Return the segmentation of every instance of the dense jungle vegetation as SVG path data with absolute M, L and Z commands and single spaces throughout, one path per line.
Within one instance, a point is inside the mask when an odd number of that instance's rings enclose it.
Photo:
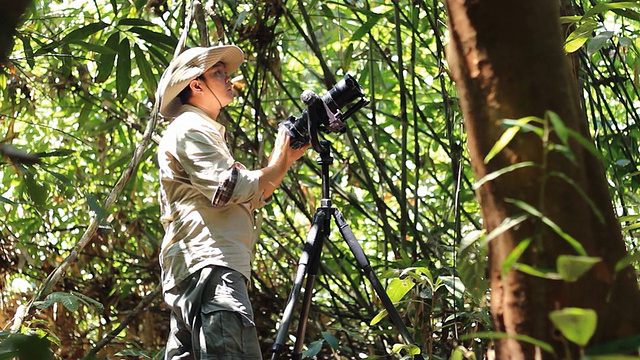
M 347 1 L 225 0 L 208 1 L 132 0 L 128 1 L 36 0 L 29 2 L 12 38 L 14 42 L 0 68 L 0 217 L 0 359 L 73 359 L 162 358 L 170 317 L 160 294 L 158 254 L 163 232 L 159 219 L 156 144 L 168 122 L 154 113 L 156 82 L 178 47 L 226 43 L 240 46 L 248 58 L 233 78 L 237 97 L 222 115 L 236 159 L 252 169 L 265 165 L 278 125 L 289 115 L 299 116 L 303 109 L 299 96 L 306 89 L 322 94 L 348 73 L 358 79 L 371 103 L 348 119 L 348 131 L 321 135 L 331 142 L 334 163 L 330 170 L 331 201 L 343 214 L 426 359 L 492 358 L 493 341 L 505 335 L 494 331 L 490 317 L 486 243 L 491 240 L 483 230 L 482 210 L 474 194 L 478 185 L 470 163 L 464 119 L 445 53 L 448 41 L 447 10 L 443 1 Z M 596 149 L 601 155 L 614 205 L 629 256 L 620 261 L 620 267 L 633 266 L 639 275 L 640 163 L 640 5 L 636 2 L 574 1 L 562 1 L 565 51 L 576 60 L 577 80 Z M 404 343 L 335 226 L 323 251 L 307 328 L 305 355 L 326 359 L 395 358 L 409 357 L 418 350 Z M 322 196 L 317 153 L 311 150 L 291 170 L 271 203 L 256 215 L 258 230 L 251 294 L 265 357 L 269 356 L 306 236 Z M 564 328 L 560 335 L 585 347 L 591 335 Z M 640 349 L 640 335 L 623 340 L 624 349 Z M 595 276 L 587 263 L 577 276 Z M 619 348 L 611 345 L 604 352 L 615 353 Z M 545 348 L 535 339 L 519 338 Z

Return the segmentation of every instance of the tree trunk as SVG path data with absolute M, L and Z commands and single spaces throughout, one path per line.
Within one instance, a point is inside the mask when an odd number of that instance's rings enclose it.
M 13 47 L 14 43 L 14 38 L 16 27 L 31 1 L 0 0 L 0 6 L 3 10 L 0 13 L 0 64 L 4 64 L 7 60 L 7 55 Z
M 603 259 L 576 282 L 544 279 L 511 269 L 502 276 L 505 259 L 526 239 L 533 240 L 517 261 L 541 269 L 555 269 L 559 254 L 578 255 L 575 248 L 538 218 L 533 217 L 503 233 L 488 244 L 490 269 L 491 309 L 495 331 L 515 335 L 526 335 L 553 345 L 555 356 L 529 343 L 512 339 L 498 340 L 496 350 L 498 358 L 528 359 L 539 358 L 578 358 L 579 348 L 571 344 L 566 347 L 549 319 L 549 312 L 567 307 L 590 308 L 598 313 L 598 326 L 589 346 L 640 333 L 640 294 L 634 270 L 630 266 L 615 274 L 615 263 L 627 254 L 619 225 L 615 215 L 602 163 L 575 141 L 569 143 L 575 162 L 556 150 L 545 155 L 545 146 L 539 134 L 521 132 L 496 156 L 485 165 L 484 159 L 504 131 L 501 120 L 535 116 L 543 118 L 548 110 L 557 113 L 568 128 L 573 129 L 589 140 L 587 121 L 579 105 L 577 89 L 564 52 L 559 20 L 559 2 L 555 0 L 447 0 L 450 37 L 448 60 L 457 88 L 465 123 L 472 166 L 477 179 L 513 164 L 530 161 L 538 165 L 508 172 L 481 186 L 477 192 L 487 234 L 506 220 L 526 214 L 521 207 L 514 204 L 514 200 L 527 203 L 539 211 L 582 245 L 588 255 Z M 549 141 L 560 143 L 553 133 Z M 604 220 L 597 216 L 594 207 L 598 209 Z M 551 175 L 561 172 L 566 178 Z M 590 199 L 595 206 L 590 205 L 585 196 Z

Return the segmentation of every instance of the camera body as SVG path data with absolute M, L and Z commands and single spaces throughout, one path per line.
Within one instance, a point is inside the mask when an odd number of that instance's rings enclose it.
M 325 132 L 346 132 L 346 119 L 357 110 L 369 103 L 365 96 L 362 88 L 352 76 L 348 74 L 332 88 L 321 97 L 312 92 L 307 90 L 302 93 L 301 99 L 307 107 L 299 118 L 292 116 L 287 117 L 280 125 L 286 128 L 291 138 L 290 146 L 295 149 L 301 148 L 309 142 L 313 134 L 318 130 Z M 340 109 L 357 99 L 360 101 L 343 113 Z

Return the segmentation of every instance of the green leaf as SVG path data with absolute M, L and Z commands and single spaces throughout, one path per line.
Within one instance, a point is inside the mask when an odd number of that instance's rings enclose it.
M 604 45 L 613 37 L 614 33 L 611 31 L 605 31 L 601 32 L 590 40 L 587 45 L 587 52 L 588 56 L 590 56 L 597 52 L 601 50 Z
M 118 47 L 118 55 L 116 73 L 116 91 L 119 98 L 122 99 L 127 96 L 131 83 L 131 60 L 130 45 L 129 41 L 126 37 L 120 43 Z
M 28 36 L 20 36 L 20 38 L 22 42 L 26 60 L 28 65 L 32 68 L 35 66 L 34 55 L 33 49 L 31 46 L 31 38 Z
M 150 97 L 155 93 L 155 89 L 157 85 L 156 77 L 153 73 L 152 69 L 144 53 L 137 44 L 134 47 L 134 57 L 139 70 L 141 76 L 143 80 L 143 84 Z
M 608 161 L 602 154 L 595 146 L 592 140 L 586 138 L 579 133 L 572 129 L 566 128 L 572 138 L 574 138 L 582 147 L 588 151 L 594 156 L 604 162 Z
M 510 126 L 501 136 L 489 152 L 485 157 L 484 162 L 487 163 L 496 155 L 508 145 L 518 132 L 522 129 L 524 125 L 528 125 L 532 121 L 540 121 L 541 119 L 537 117 L 529 116 L 516 120 L 514 125 Z
M 448 360 L 464 360 L 464 359 L 463 355 L 466 350 L 467 349 L 461 346 L 458 346 L 452 353 Z
M 110 5 L 111 3 L 113 13 L 115 17 L 117 17 L 119 12 L 118 6 L 118 1 L 116 0 L 110 0 Z
M 531 214 L 532 215 L 540 219 L 573 247 L 578 254 L 586 256 L 587 255 L 586 251 L 582 245 L 578 241 L 568 234 L 564 232 L 561 228 L 550 219 L 541 213 L 530 205 L 522 201 L 513 199 L 505 199 L 506 202 L 510 202 Z
M 553 347 L 549 344 L 526 335 L 514 334 L 510 334 L 498 332 L 478 332 L 460 336 L 460 340 L 468 340 L 476 338 L 483 339 L 513 339 L 535 345 L 539 347 L 543 350 L 549 353 L 553 354 L 555 353 Z
M 582 20 L 582 16 L 574 15 L 576 16 L 561 16 L 560 19 L 560 23 L 564 25 L 567 24 L 574 24 L 578 23 Z
M 42 310 L 58 302 L 59 302 L 68 310 L 75 313 L 78 309 L 78 298 L 70 293 L 60 292 L 54 292 L 46 296 L 44 301 L 37 302 L 36 307 Z
M 562 120 L 557 113 L 551 111 L 547 111 L 545 115 L 551 123 L 555 132 L 565 146 L 568 146 L 568 142 L 569 134 L 567 128 Z
M 86 194 L 87 200 L 87 204 L 91 211 L 93 211 L 98 219 L 102 220 L 103 219 L 107 216 L 107 214 L 105 210 L 98 202 L 95 196 L 91 194 Z
M 615 271 L 618 272 L 635 262 L 636 262 L 640 261 L 640 251 L 639 251 L 634 254 L 629 254 L 624 257 L 618 261 L 616 263 L 615 267 Z
M 65 36 L 61 41 L 61 43 L 66 44 L 73 43 L 80 40 L 83 40 L 101 30 L 102 30 L 108 26 L 108 24 L 104 22 L 100 21 L 98 22 L 89 24 L 84 26 L 80 28 L 75 29 Z
M 466 249 L 477 242 L 483 237 L 486 235 L 485 230 L 483 229 L 481 230 L 473 230 L 466 234 L 462 239 L 459 246 L 458 253 L 460 254 L 464 253 Z
M 339 349 L 339 343 L 337 339 L 332 333 L 327 331 L 323 331 L 322 334 L 323 337 L 326 342 L 330 345 L 332 349 L 337 350 Z
M 372 326 L 377 324 L 381 321 L 386 317 L 388 313 L 386 309 L 384 309 L 378 313 L 370 322 L 371 327 Z
M 129 31 L 138 34 L 140 38 L 141 38 L 153 46 L 157 46 L 166 50 L 166 51 L 173 52 L 177 44 L 177 39 L 173 37 L 167 35 L 163 33 L 157 32 L 144 28 L 134 26 L 129 29 Z
M 334 18 L 335 16 L 332 10 L 328 7 L 326 3 L 323 3 L 319 6 L 321 6 L 321 10 L 324 16 L 328 19 Z
M 51 343 L 46 337 L 42 337 L 35 334 L 8 333 L 7 336 L 0 336 L 0 359 L 5 360 L 10 360 L 17 359 L 24 360 L 28 359 L 49 360 L 54 360 L 53 354 L 50 348 Z
M 396 303 L 400 301 L 415 285 L 415 283 L 409 279 L 404 279 L 394 278 L 389 284 L 386 290 L 387 293 L 392 302 Z
M 106 42 L 105 47 L 113 50 L 113 53 L 106 52 L 101 54 L 98 64 L 98 73 L 95 80 L 99 83 L 106 81 L 109 77 L 113 69 L 117 52 L 119 41 L 119 32 L 115 32 L 109 36 Z
M 324 341 L 325 340 L 319 340 L 315 341 L 310 344 L 309 345 L 307 350 L 303 351 L 302 358 L 313 358 L 319 353 L 322 348 Z
M 596 329 L 597 321 L 597 315 L 595 311 L 591 309 L 573 308 L 564 308 L 564 309 L 553 311 L 549 314 L 551 320 L 558 330 L 562 333 L 564 337 L 580 346 L 585 346 L 593 335 Z
M 638 11 L 628 10 L 616 9 L 612 9 L 612 12 L 622 17 L 625 17 L 634 21 L 640 21 L 640 14 Z
M 47 189 L 46 185 L 38 181 L 31 175 L 25 174 L 23 179 L 26 185 L 28 195 L 35 205 L 40 206 L 45 205 L 49 194 L 48 187 Z
M 520 263 L 516 263 L 513 267 L 517 270 L 532 276 L 538 277 L 551 280 L 562 280 L 561 275 L 552 270 L 544 269 L 534 267 L 527 264 Z
M 482 242 L 480 247 L 485 247 L 490 241 L 499 236 L 505 232 L 515 227 L 530 217 L 526 215 L 522 215 L 516 218 L 511 218 L 509 217 L 504 219 L 502 223 L 492 230 L 485 238 Z
M 148 26 L 153 27 L 157 25 L 152 22 L 147 20 L 136 18 L 127 18 L 123 19 L 120 19 L 117 24 L 120 26 Z
M 103 304 L 96 300 L 83 294 L 79 293 L 73 293 L 73 295 L 79 298 L 79 300 L 89 306 L 93 306 L 99 313 L 101 313 L 105 310 Z
M 348 70 L 352 62 L 353 58 L 353 54 L 354 48 L 353 43 L 349 43 L 349 44 L 345 50 L 342 57 L 342 69 L 345 73 L 349 71 Z
M 505 174 L 522 168 L 530 167 L 534 167 L 537 165 L 531 161 L 526 161 L 524 162 L 518 163 L 507 166 L 496 171 L 489 173 L 479 180 L 473 185 L 473 189 L 476 190 L 486 183 L 490 181 L 494 180 Z
M 448 276 L 439 276 L 438 278 L 449 292 L 451 294 L 457 299 L 463 299 L 464 295 L 465 287 L 462 281 L 456 276 L 452 276 L 446 275 Z
M 640 3 L 634 2 L 612 2 L 610 3 L 602 3 L 595 6 L 585 13 L 584 18 L 588 18 L 602 13 L 609 10 L 620 9 L 631 9 L 640 8 Z
M 401 360 L 406 360 L 413 359 L 413 355 L 417 355 L 420 354 L 420 348 L 413 344 L 409 344 L 397 343 L 392 346 L 392 351 L 397 354 L 402 354 L 400 353 L 405 352 L 405 356 L 402 357 Z
M 169 65 L 169 61 L 165 55 L 158 48 L 152 47 L 148 49 L 148 50 L 152 57 L 152 63 L 154 58 L 157 62 L 156 67 L 161 66 L 165 67 Z
M 112 54 L 116 54 L 116 52 L 112 49 L 111 48 L 101 44 L 99 44 L 88 42 L 82 41 L 78 41 L 74 43 L 89 51 L 94 52 L 100 54 L 108 53 Z
M 69 186 L 73 186 L 74 184 L 74 182 L 69 178 L 57 172 L 45 169 L 45 171 L 46 171 L 56 178 L 60 183 Z
M 563 280 L 571 282 L 576 281 L 593 267 L 598 262 L 602 261 L 602 259 L 598 257 L 577 256 L 569 255 L 560 255 L 557 260 L 557 269 Z
M 44 309 L 58 302 L 59 302 L 67 309 L 72 312 L 76 312 L 79 307 L 79 301 L 86 305 L 95 307 L 99 312 L 102 312 L 104 307 L 101 303 L 85 295 L 77 293 L 53 292 L 47 296 L 45 300 L 36 302 L 35 306 L 40 309 Z
M 40 158 L 49 157 L 64 157 L 69 156 L 75 153 L 75 150 L 69 149 L 57 149 L 52 151 L 46 152 L 40 152 L 35 154 Z
M 407 276 L 413 278 L 417 283 L 422 284 L 431 288 L 433 288 L 433 277 L 431 273 L 428 268 L 423 266 L 417 267 L 412 266 L 405 269 L 400 273 L 400 278 Z
M 369 16 L 366 22 L 357 30 L 353 33 L 349 41 L 350 42 L 359 40 L 371 31 L 371 30 L 381 19 L 385 17 L 385 14 L 374 14 Z
M 564 48 L 567 53 L 572 53 L 576 51 L 581 47 L 587 42 L 591 36 L 592 32 L 600 25 L 593 21 L 589 21 L 580 26 L 569 35 L 565 43 Z
M 232 33 L 236 32 L 239 25 L 240 27 L 244 21 L 249 13 L 247 10 L 244 10 L 240 12 L 234 22 L 234 26 L 231 32 Z
M 503 277 L 514 267 L 516 263 L 532 242 L 532 238 L 526 238 L 519 242 L 517 246 L 507 255 L 503 261 L 502 267 L 502 271 Z

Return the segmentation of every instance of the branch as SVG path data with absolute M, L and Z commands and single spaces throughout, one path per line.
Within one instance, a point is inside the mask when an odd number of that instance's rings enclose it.
M 49 275 L 35 295 L 26 306 L 23 311 L 17 312 L 12 321 L 11 332 L 17 333 L 21 330 L 24 319 L 33 307 L 35 302 L 43 300 L 44 297 L 49 294 L 54 285 L 60 280 L 71 263 L 75 262 L 79 253 L 89 244 L 94 237 L 98 229 L 100 222 L 104 219 L 96 214 L 92 218 L 90 223 L 82 237 L 64 261 Z M 108 210 L 120 195 L 126 184 L 131 178 L 138 166 L 150 142 L 154 136 L 154 131 L 157 123 L 159 111 L 159 101 L 157 101 L 152 110 L 150 120 L 147 124 L 141 143 L 136 149 L 131 161 L 109 194 L 103 205 L 103 209 Z M 191 10 L 186 21 L 178 44 L 173 55 L 176 56 L 183 51 L 188 33 L 196 11 L 200 11 L 202 7 L 199 0 L 195 0 L 192 4 Z
M 124 330 L 137 314 L 148 306 L 155 298 L 161 291 L 162 287 L 161 284 L 158 284 L 155 289 L 140 302 L 125 318 L 118 327 L 110 332 L 97 343 L 95 347 L 90 350 L 85 356 L 82 360 L 89 359 L 94 359 L 97 352 L 118 336 L 121 331 Z
M 91 221 L 84 234 L 64 261 L 49 275 L 35 295 L 26 306 L 24 310 L 16 314 L 12 321 L 11 332 L 19 332 L 25 317 L 29 313 L 35 302 L 43 300 L 44 297 L 49 294 L 54 285 L 58 282 L 67 269 L 76 259 L 78 255 L 91 241 L 95 236 L 102 218 L 96 214 L 92 217 Z M 138 166 L 149 144 L 154 132 L 157 121 L 159 104 L 157 101 L 152 111 L 150 120 L 147 124 L 143 138 L 140 144 L 136 149 L 132 159 L 109 194 L 103 205 L 104 210 L 109 209 L 120 195 L 126 184 L 131 178 Z

